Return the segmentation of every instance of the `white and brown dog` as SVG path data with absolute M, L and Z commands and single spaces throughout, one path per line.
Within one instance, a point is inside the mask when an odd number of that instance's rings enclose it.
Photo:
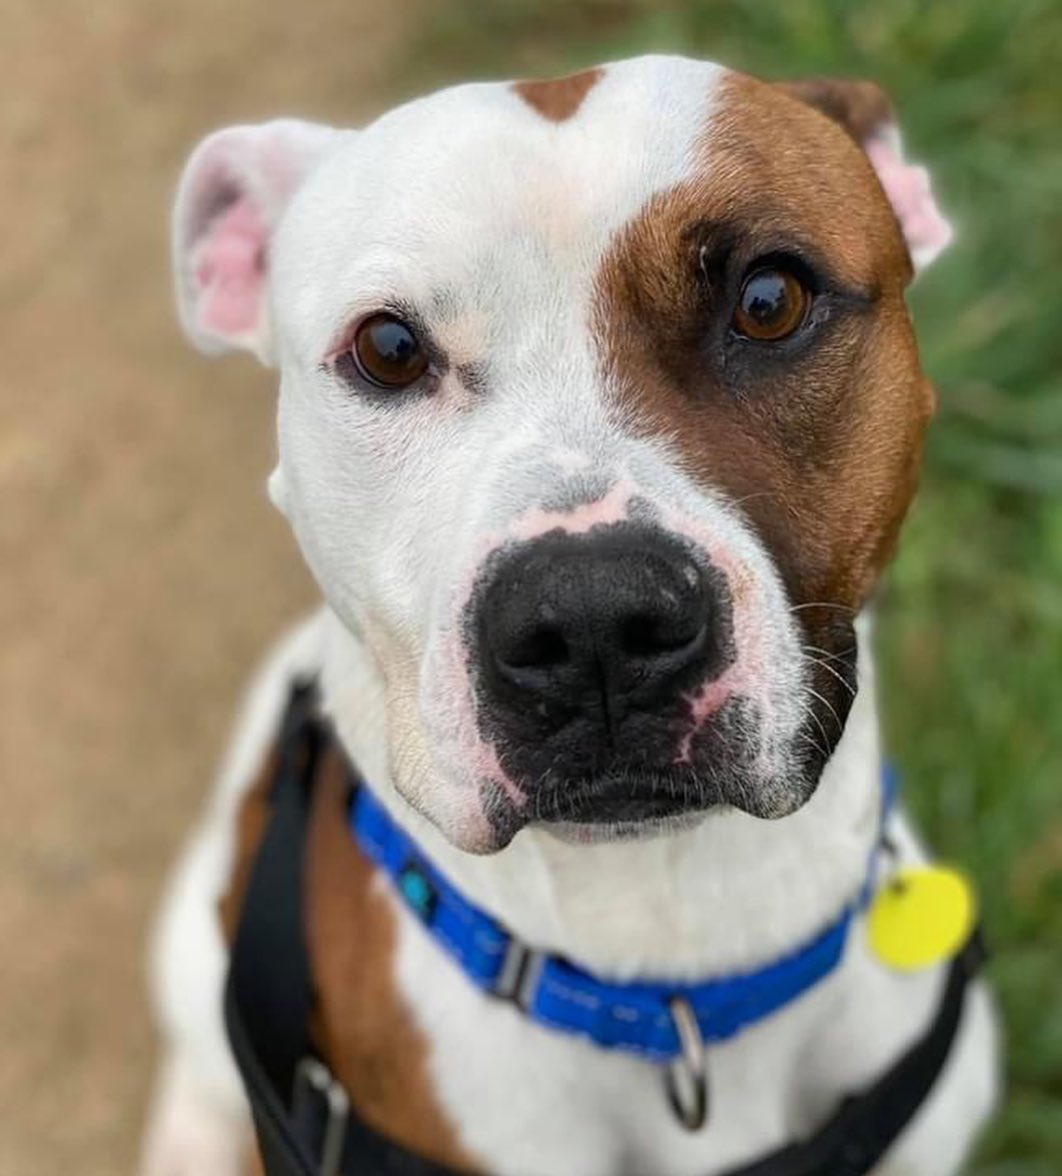
M 246 349 L 280 370 L 279 462 L 268 484 L 324 594 L 324 606 L 278 647 L 255 684 L 216 792 L 175 877 L 156 946 L 157 997 L 167 1045 L 145 1155 L 150 1176 L 230 1176 L 248 1163 L 250 1119 L 221 1023 L 226 951 L 219 901 L 231 927 L 263 817 L 261 780 L 293 678 L 315 675 L 324 709 L 382 809 L 458 892 L 520 940 L 608 982 L 698 983 L 753 973 L 798 953 L 855 902 L 880 836 L 880 759 L 866 610 L 914 491 L 933 394 L 919 364 L 904 288 L 949 240 L 923 171 L 904 163 L 887 99 L 863 82 L 768 84 L 710 63 L 647 56 L 550 82 L 463 85 L 402 106 L 360 132 L 287 121 L 223 130 L 204 141 L 186 167 L 174 218 L 181 321 L 202 350 Z M 711 1119 L 692 1133 L 675 1120 L 654 1061 L 546 1026 L 478 988 L 350 836 L 341 788 L 316 805 L 307 842 L 306 926 L 316 995 L 316 1043 L 365 1122 L 413 1151 L 459 1170 L 517 1176 L 711 1176 L 811 1134 L 850 1093 L 866 1088 L 916 1040 L 935 1015 L 946 967 L 897 972 L 869 951 L 857 911 L 841 960 L 803 994 L 708 1049 Z M 996 1042 L 989 997 L 974 985 L 946 1066 L 878 1172 L 935 1176 L 957 1171 L 996 1095 Z M 890 814 L 887 834 L 902 862 L 923 860 L 902 815 Z

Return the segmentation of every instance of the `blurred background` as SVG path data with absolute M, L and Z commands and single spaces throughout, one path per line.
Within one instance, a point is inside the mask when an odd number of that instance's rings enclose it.
M 829 72 L 875 78 L 894 95 L 911 155 L 931 164 L 941 202 L 959 226 L 958 245 L 919 282 L 911 298 L 926 365 L 941 395 L 923 487 L 881 599 L 879 638 L 889 746 L 903 773 L 906 796 L 941 855 L 963 861 L 979 878 L 1009 1039 L 1007 1104 L 971 1170 L 979 1176 L 1055 1176 L 1062 1171 L 1062 102 L 1062 6 L 1054 0 L 882 0 L 870 5 L 828 0 L 493 0 L 421 0 L 185 1 L 161 6 L 126 0 L 1 0 L 0 45 L 0 497 L 0 1175 L 131 1172 L 154 1052 L 143 978 L 147 930 L 165 873 L 208 785 L 241 684 L 266 645 L 315 595 L 284 528 L 263 495 L 274 447 L 272 377 L 245 359 L 209 364 L 184 347 L 173 320 L 166 238 L 169 199 L 184 156 L 215 125 L 289 114 L 353 124 L 398 100 L 456 79 L 548 75 L 649 49 L 681 50 L 777 78 Z

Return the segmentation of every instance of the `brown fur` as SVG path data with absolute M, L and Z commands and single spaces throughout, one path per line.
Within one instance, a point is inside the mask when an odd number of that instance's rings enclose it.
M 794 603 L 817 601 L 856 611 L 865 601 L 890 553 L 916 484 L 923 431 L 933 399 L 920 367 L 902 292 L 912 270 L 897 224 L 866 158 L 846 134 L 776 88 L 740 75 L 730 76 L 704 140 L 702 173 L 654 199 L 617 239 L 598 275 L 595 316 L 616 397 L 646 432 L 672 438 L 697 479 L 737 500 L 773 555 Z M 833 273 L 827 284 L 842 291 L 809 347 L 796 351 L 727 345 L 727 328 L 742 271 L 759 256 L 785 249 L 800 241 Z M 702 247 L 710 272 L 699 272 Z
M 395 986 L 394 965 L 397 928 L 391 902 L 372 865 L 364 858 L 349 834 L 346 818 L 346 773 L 341 751 L 332 744 L 320 765 L 307 837 L 306 929 L 317 1003 L 311 1030 L 316 1046 L 346 1090 L 353 1105 L 368 1124 L 413 1151 L 459 1170 L 475 1171 L 435 1095 L 427 1066 L 427 1044 Z M 230 889 L 221 902 L 221 918 L 227 939 L 232 941 L 247 883 L 269 815 L 268 793 L 277 759 L 273 751 L 243 801 L 237 825 L 237 851 Z
M 512 89 L 543 117 L 551 121 L 560 122 L 571 118 L 578 110 L 589 91 L 604 74 L 602 68 L 595 68 L 559 78 L 544 80 L 529 80 L 513 83 Z

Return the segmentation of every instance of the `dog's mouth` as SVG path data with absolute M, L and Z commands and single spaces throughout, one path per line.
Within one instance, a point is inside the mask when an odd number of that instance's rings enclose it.
M 659 821 L 725 804 L 725 798 L 690 772 L 678 770 L 666 772 L 615 772 L 578 780 L 552 781 L 537 790 L 524 815 L 529 822 L 544 823 L 622 825 Z
M 575 779 L 552 779 L 540 785 L 524 804 L 514 804 L 511 797 L 499 791 L 485 797 L 490 823 L 500 846 L 507 843 L 523 827 L 535 827 L 553 832 L 563 839 L 577 842 L 647 837 L 690 824 L 709 811 L 726 805 L 725 798 L 684 769 L 672 771 L 617 771 Z
M 786 815 L 806 799 L 807 788 L 794 786 L 794 779 L 755 779 L 749 765 L 718 765 L 719 770 L 696 769 L 691 765 L 676 764 L 665 768 L 631 767 L 571 778 L 551 776 L 521 798 L 488 784 L 483 796 L 485 810 L 499 846 L 506 844 L 524 827 L 538 827 L 575 841 L 647 837 L 689 826 L 716 812 L 740 810 L 758 818 L 771 819 Z

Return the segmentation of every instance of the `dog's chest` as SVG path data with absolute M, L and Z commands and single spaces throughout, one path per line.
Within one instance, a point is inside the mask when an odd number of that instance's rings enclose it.
M 708 1125 L 693 1134 L 681 1126 L 670 1107 L 660 1066 L 533 1025 L 516 1009 L 478 993 L 406 911 L 393 903 L 398 921 L 396 981 L 411 1013 L 428 1041 L 427 1066 L 437 1098 L 465 1148 L 486 1172 L 502 1174 L 568 1172 L 588 1176 L 653 1173 L 662 1176 L 706 1176 L 750 1161 L 809 1133 L 836 1108 L 844 1094 L 859 1089 L 884 1069 L 931 1012 L 936 977 L 918 977 L 901 992 L 885 982 L 859 944 L 853 944 L 843 967 L 796 1004 L 709 1053 L 711 1111 Z
M 313 1029 L 318 1046 L 367 1124 L 402 1145 L 454 1168 L 503 1176 L 567 1173 L 607 1176 L 714 1176 L 811 1134 L 848 1095 L 868 1087 L 928 1024 L 938 999 L 940 970 L 898 978 L 869 957 L 857 923 L 841 966 L 809 993 L 724 1045 L 709 1047 L 711 1110 L 707 1126 L 696 1134 L 685 1131 L 671 1113 L 660 1068 L 621 1052 L 608 1051 L 528 1021 L 513 1007 L 481 994 L 363 856 L 348 827 L 344 765 L 334 756 L 318 787 L 308 837 L 306 928 L 317 1000 Z M 991 1023 L 982 993 L 974 1027 L 960 1036 L 959 1051 L 915 1126 L 919 1157 L 910 1167 L 911 1142 L 904 1138 L 902 1164 L 878 1173 L 951 1171 L 937 1162 L 943 1146 L 958 1158 L 991 1098 Z M 237 902 L 261 833 L 265 783 L 247 792 L 239 824 L 231 900 Z M 890 828 L 904 861 L 920 856 L 899 816 Z

